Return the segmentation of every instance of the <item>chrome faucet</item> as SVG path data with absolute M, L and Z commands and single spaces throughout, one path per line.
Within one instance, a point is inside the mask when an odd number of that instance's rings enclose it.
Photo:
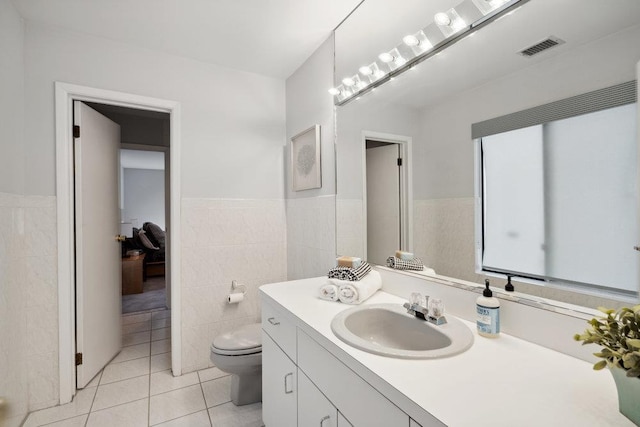
M 418 318 L 429 322 L 436 325 L 441 325 L 447 323 L 444 313 L 444 305 L 440 299 L 433 298 L 431 300 L 429 296 L 424 297 L 419 293 L 411 293 L 411 301 L 403 303 L 403 307 L 407 309 L 407 313 L 411 314 Z

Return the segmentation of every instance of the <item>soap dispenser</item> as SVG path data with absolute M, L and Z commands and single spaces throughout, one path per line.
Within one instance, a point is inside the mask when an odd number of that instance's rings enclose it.
M 514 292 L 514 289 L 515 291 L 513 284 L 511 283 L 511 279 L 512 277 L 513 276 L 509 275 L 507 276 L 508 280 L 507 284 L 505 286 L 505 290 L 508 292 Z
M 486 278 L 485 283 L 486 288 L 483 291 L 483 295 L 477 299 L 477 329 L 479 335 L 490 338 L 495 338 L 499 336 L 500 330 L 500 320 L 499 313 L 500 303 L 498 299 L 494 297 L 492 292 L 490 289 L 490 282 Z

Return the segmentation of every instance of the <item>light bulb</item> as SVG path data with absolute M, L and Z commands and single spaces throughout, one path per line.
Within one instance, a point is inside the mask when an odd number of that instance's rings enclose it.
M 451 24 L 451 20 L 449 16 L 445 13 L 441 12 L 436 14 L 435 13 L 434 20 L 437 25 L 444 26 L 448 26 Z
M 351 77 L 347 77 L 343 79 L 342 82 L 345 86 L 353 86 L 355 83 L 354 79 L 350 78 Z
M 380 79 L 380 78 L 384 77 L 385 73 L 385 72 L 379 69 L 376 72 L 375 70 L 374 77 L 375 75 L 376 79 Z
M 363 66 L 359 68 L 359 72 L 364 75 L 367 76 L 369 76 L 373 74 L 373 70 L 368 66 Z
M 339 90 L 336 88 L 331 88 L 327 91 L 332 95 L 335 96 L 340 94 L 340 90 Z
M 379 55 L 379 59 L 384 63 L 389 63 L 395 60 L 395 57 L 389 53 L 387 52 L 386 52 Z
M 420 41 L 416 36 L 412 35 L 408 35 L 403 38 L 403 42 L 408 46 L 412 47 L 414 46 L 418 46 L 420 43 Z

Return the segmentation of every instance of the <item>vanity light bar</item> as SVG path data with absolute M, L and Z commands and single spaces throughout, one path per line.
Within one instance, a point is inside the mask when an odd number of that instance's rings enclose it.
M 403 38 L 403 42 L 387 52 L 382 52 L 372 64 L 360 67 L 359 72 L 353 76 L 342 79 L 342 84 L 330 89 L 329 93 L 334 96 L 335 104 L 340 106 L 371 91 L 428 58 L 437 54 L 466 36 L 471 34 L 493 21 L 513 11 L 529 0 L 464 0 L 463 2 L 445 12 L 438 13 L 434 17 L 434 21 L 419 31 Z

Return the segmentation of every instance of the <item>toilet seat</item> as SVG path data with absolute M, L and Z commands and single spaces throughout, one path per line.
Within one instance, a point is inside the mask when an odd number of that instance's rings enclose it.
M 220 335 L 215 338 L 211 346 L 211 352 L 221 355 L 238 356 L 260 353 L 262 349 L 261 323 L 256 323 L 243 326 L 235 330 Z

